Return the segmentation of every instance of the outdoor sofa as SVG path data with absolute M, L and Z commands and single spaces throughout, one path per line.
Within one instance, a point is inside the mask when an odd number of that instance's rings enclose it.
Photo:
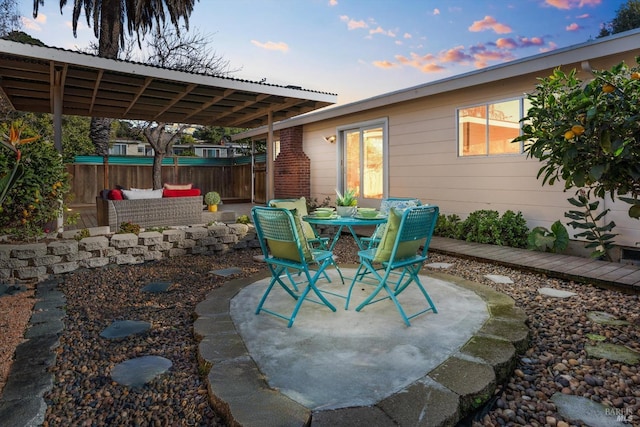
M 129 222 L 136 224 L 143 228 L 182 225 L 190 225 L 202 223 L 203 199 L 199 189 L 187 188 L 169 188 L 155 190 L 117 189 L 105 191 L 102 195 L 96 198 L 97 217 L 98 225 L 103 226 L 109 226 L 112 232 L 118 231 L 122 223 Z

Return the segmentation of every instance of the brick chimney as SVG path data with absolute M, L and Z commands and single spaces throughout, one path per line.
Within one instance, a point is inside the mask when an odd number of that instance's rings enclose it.
M 303 150 L 303 126 L 297 126 L 280 130 L 280 152 L 276 158 L 274 164 L 274 198 L 296 198 L 304 196 L 308 199 L 310 198 L 310 160 Z

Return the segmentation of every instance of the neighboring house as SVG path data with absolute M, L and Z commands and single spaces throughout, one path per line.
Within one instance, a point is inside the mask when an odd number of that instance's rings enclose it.
M 274 193 L 275 198 L 304 196 L 321 201 L 328 196 L 334 199 L 335 189 L 356 188 L 360 189 L 359 205 L 378 206 L 381 197 L 418 196 L 423 202 L 438 205 L 442 214 L 456 214 L 465 219 L 470 212 L 483 209 L 522 212 L 530 228 L 537 226 L 549 227 L 557 220 L 567 223 L 564 213 L 573 208 L 566 200 L 575 194 L 573 190 L 565 192 L 561 184 L 543 186 L 536 176 L 541 164 L 535 159 L 528 159 L 521 145 L 509 142 L 519 134 L 519 119 L 526 113 L 525 93 L 533 92 L 538 78 L 548 76 L 556 67 L 578 70 L 579 79 L 588 80 L 591 76 L 590 69 L 606 69 L 622 61 L 634 66 L 636 56 L 640 54 L 640 30 L 628 32 L 382 95 L 346 105 L 329 108 L 275 123 L 272 136 L 280 145 L 280 153 L 274 161 Z M 605 221 L 616 221 L 617 244 L 633 248 L 640 239 L 640 221 L 628 218 L 628 205 L 622 202 L 613 203 L 609 199 L 600 204 L 612 209 Z M 239 138 L 266 139 L 268 129 L 264 127 L 233 136 Z
M 172 146 L 173 155 L 183 155 L 186 153 L 193 153 L 195 156 L 205 158 L 228 158 L 232 157 L 245 156 L 246 148 L 239 144 L 228 144 L 222 145 L 202 143 L 195 143 L 193 144 L 176 144 Z M 110 144 L 109 155 L 132 156 L 141 156 L 154 157 L 154 151 L 150 144 L 146 142 L 135 140 L 116 139 Z

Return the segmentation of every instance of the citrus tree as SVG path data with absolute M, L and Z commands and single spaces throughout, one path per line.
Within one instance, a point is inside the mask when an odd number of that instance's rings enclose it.
M 523 121 L 523 133 L 514 142 L 524 141 L 528 157 L 536 158 L 543 164 L 537 173 L 543 184 L 551 185 L 562 178 L 566 189 L 576 188 L 585 192 L 588 196 L 617 198 L 631 204 L 629 216 L 640 219 L 640 114 L 640 58 L 632 68 L 624 63 L 613 66 L 610 70 L 594 71 L 592 80 L 584 82 L 577 78 L 575 70 L 566 73 L 557 68 L 551 76 L 540 79 L 533 93 L 526 95 L 532 105 Z

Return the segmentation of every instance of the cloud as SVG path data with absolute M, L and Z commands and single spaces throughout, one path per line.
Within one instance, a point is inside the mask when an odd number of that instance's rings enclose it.
M 267 50 L 272 50 L 286 52 L 289 50 L 289 46 L 286 43 L 282 42 L 273 42 L 269 41 L 265 43 L 260 42 L 255 40 L 251 40 L 251 43 L 256 46 Z
M 485 16 L 483 20 L 475 21 L 468 29 L 472 32 L 478 32 L 490 29 L 499 34 L 504 34 L 512 32 L 512 28 L 505 24 L 498 23 L 495 18 L 489 16 Z
M 515 58 L 510 52 L 496 51 L 488 50 L 484 50 L 474 54 L 474 64 L 476 68 L 483 68 L 487 67 L 489 62 L 504 62 L 512 60 Z
M 501 49 L 516 49 L 518 46 L 518 42 L 512 38 L 498 38 L 496 42 L 496 46 Z
M 331 7 L 336 6 L 338 5 L 338 1 L 336 0 L 329 0 L 328 5 Z
M 548 47 L 544 47 L 539 49 L 539 51 L 544 53 L 545 52 L 553 51 L 553 50 L 557 49 L 557 47 L 556 43 L 552 42 L 549 42 Z
M 340 16 L 340 20 L 347 23 L 348 30 L 352 30 L 364 28 L 368 28 L 368 26 L 365 21 L 359 20 L 361 21 L 356 21 L 352 19 L 345 15 L 341 15 L 343 16 Z
M 464 63 L 468 62 L 473 59 L 473 57 L 464 52 L 464 46 L 457 46 L 442 52 L 438 55 L 438 59 L 442 62 L 447 63 Z
M 404 33 L 403 36 L 404 39 L 411 39 L 412 37 L 413 36 L 409 33 Z
M 22 24 L 25 29 L 38 32 L 42 31 L 42 26 L 47 24 L 47 17 L 44 13 L 39 13 L 36 19 L 23 16 L 21 18 Z
M 579 15 L 575 18 L 580 19 L 585 19 L 590 18 L 591 15 L 588 13 L 583 14 Z
M 566 28 L 567 31 L 576 31 L 582 28 L 576 23 L 573 23 L 569 25 Z
M 556 8 L 566 10 L 578 8 L 581 8 L 585 6 L 596 6 L 601 4 L 603 0 L 545 0 L 545 4 Z
M 433 54 L 419 55 L 412 52 L 410 59 L 402 55 L 396 55 L 397 66 L 405 66 L 414 68 L 424 73 L 430 73 L 445 71 L 445 67 L 437 63 L 437 59 Z
M 520 41 L 520 47 L 524 48 L 529 47 L 536 46 L 540 46 L 544 44 L 544 42 L 543 38 L 539 37 L 535 37 L 531 38 L 522 37 L 519 41 Z
M 374 60 L 373 65 L 379 68 L 388 69 L 392 68 L 396 68 L 398 65 L 391 62 L 387 60 L 383 60 L 385 61 L 375 61 Z
M 431 14 L 435 15 L 433 16 L 440 15 L 440 10 L 437 8 L 436 7 L 433 11 L 433 13 Z

